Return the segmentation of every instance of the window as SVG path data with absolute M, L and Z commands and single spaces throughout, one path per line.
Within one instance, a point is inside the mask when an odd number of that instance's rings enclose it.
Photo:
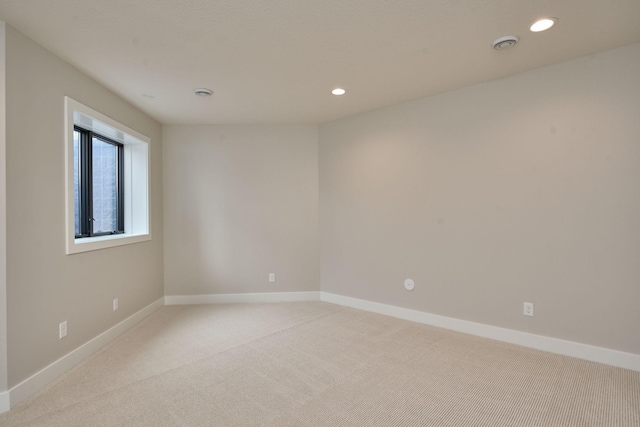
M 65 96 L 66 128 L 65 144 L 66 150 L 66 216 L 67 254 L 88 251 L 144 241 L 151 239 L 149 214 L 148 179 L 149 138 L 72 99 Z
M 108 138 L 88 130 L 74 126 L 74 211 L 75 239 L 80 238 L 124 233 L 124 200 L 123 181 L 124 145 Z

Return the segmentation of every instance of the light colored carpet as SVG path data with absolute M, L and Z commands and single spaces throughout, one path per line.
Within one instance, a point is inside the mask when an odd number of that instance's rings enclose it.
M 36 395 L 0 417 L 0 426 L 295 426 L 599 426 L 640 426 L 640 373 L 489 340 L 321 302 L 306 303 L 166 306 Z

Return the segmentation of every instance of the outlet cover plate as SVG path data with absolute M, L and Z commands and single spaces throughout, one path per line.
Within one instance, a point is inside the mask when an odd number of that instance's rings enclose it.
M 66 337 L 67 335 L 67 321 L 64 321 L 59 324 L 59 339 L 62 339 Z
M 523 307 L 523 313 L 526 317 L 527 316 L 533 317 L 534 313 L 534 303 L 524 302 Z

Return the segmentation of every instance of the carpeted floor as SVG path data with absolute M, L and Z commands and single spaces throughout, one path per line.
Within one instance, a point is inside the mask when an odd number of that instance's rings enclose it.
M 335 426 L 577 426 L 640 426 L 640 373 L 521 347 L 321 302 L 300 303 L 166 306 L 36 395 L 0 417 L 0 425 L 15 426 Z

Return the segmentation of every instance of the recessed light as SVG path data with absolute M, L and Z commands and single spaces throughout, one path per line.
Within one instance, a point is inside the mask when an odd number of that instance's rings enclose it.
M 211 96 L 213 93 L 213 91 L 209 89 L 205 88 L 196 88 L 195 90 L 194 88 L 194 93 L 198 96 L 204 97 Z
M 341 88 L 335 88 L 337 89 L 333 89 L 331 93 L 337 96 L 344 95 L 346 92 L 347 91 Z
M 555 25 L 555 23 L 559 20 L 556 18 L 543 18 L 533 23 L 530 27 L 530 31 L 535 32 L 539 32 L 544 31 L 550 28 Z

